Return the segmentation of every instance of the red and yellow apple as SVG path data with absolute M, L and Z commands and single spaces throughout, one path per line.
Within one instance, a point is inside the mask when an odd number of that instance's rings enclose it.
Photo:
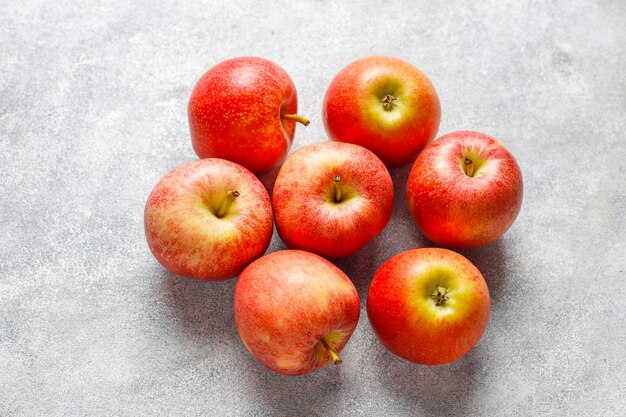
M 258 175 L 271 170 L 284 160 L 291 146 L 295 131 L 295 121 L 308 125 L 308 120 L 297 114 L 297 92 L 292 80 L 284 69 L 274 62 L 259 57 L 241 57 L 227 60 L 209 69 L 198 81 L 191 95 L 188 106 L 188 117 L 193 148 L 200 158 L 216 157 L 236 162 Z
M 372 152 L 361 146 L 338 142 L 322 142 L 303 147 L 291 154 L 282 166 L 275 181 L 272 198 L 277 230 L 282 240 L 291 248 L 307 250 L 329 258 L 342 258 L 353 254 L 382 232 L 388 222 L 392 212 L 394 192 L 391 177 L 384 164 Z
M 432 365 L 449 363 L 462 357 L 478 342 L 488 323 L 490 314 L 490 298 L 487 286 L 481 273 L 469 260 L 457 253 L 446 249 L 434 248 L 422 248 L 401 253 L 386 261 L 375 274 L 367 298 L 367 309 L 369 321 L 382 344 L 395 354 L 405 359 L 419 364 Z
M 332 140 L 351 143 L 363 146 L 371 150 L 388 166 L 399 166 L 411 162 L 427 143 L 435 137 L 440 123 L 440 103 L 434 87 L 428 78 L 419 70 L 408 62 L 390 56 L 370 56 L 353 62 L 338 73 L 328 87 L 323 104 L 323 119 L 327 133 Z
M 360 306 L 358 294 L 350 279 L 337 267 L 323 258 L 308 252 L 296 250 L 284 250 L 267 255 L 251 263 L 241 274 L 236 285 L 234 297 L 234 314 L 237 330 L 244 345 L 259 362 L 276 372 L 287 375 L 301 375 L 315 371 L 331 361 L 338 365 L 341 361 L 338 355 L 352 334 L 357 324 L 360 312 Z
M 269 196 L 263 185 L 250 171 L 239 165 L 222 159 L 210 158 L 188 163 L 173 169 L 164 176 L 154 188 L 147 201 L 144 214 L 145 235 L 150 249 L 158 261 L 171 272 L 193 278 L 208 280 L 223 280 L 237 275 L 252 261 L 262 255 L 268 247 L 273 232 L 273 221 Z
M 506 148 L 496 139 L 481 133 L 469 131 L 459 131 L 442 136 L 424 149 L 415 162 L 409 175 L 407 185 L 407 198 L 410 212 L 416 224 L 426 237 L 438 245 L 455 248 L 471 248 L 485 245 L 499 238 L 514 222 L 521 208 L 523 193 L 522 175 L 516 160 Z

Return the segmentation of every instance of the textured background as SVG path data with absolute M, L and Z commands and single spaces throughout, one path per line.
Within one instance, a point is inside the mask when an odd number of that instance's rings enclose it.
M 625 415 L 626 263 L 625 82 L 626 4 L 622 1 L 453 1 L 326 1 L 174 2 L 149 0 L 92 2 L 3 1 L 0 5 L 0 415 L 168 415 L 270 416 L 487 415 Z M 377 342 L 365 315 L 342 355 L 344 363 L 301 378 L 276 376 L 256 362 L 240 343 L 233 324 L 232 299 L 235 282 L 203 283 L 171 275 L 154 260 L 145 243 L 142 221 L 144 201 L 159 178 L 171 168 L 196 158 L 189 139 L 185 105 L 195 82 L 207 68 L 229 57 L 260 55 L 279 62 L 292 76 L 300 95 L 300 112 L 313 120 L 308 128 L 298 128 L 294 148 L 325 139 L 320 108 L 326 87 L 336 72 L 355 59 L 372 53 L 400 56 L 422 69 L 436 85 L 442 104 L 441 134 L 461 129 L 479 130 L 501 139 L 517 158 L 525 179 L 525 200 L 518 220 L 499 242 L 465 253 L 485 274 L 493 299 L 492 319 L 479 345 L 462 360 L 440 367 L 419 367 L 391 355 Z M 363 302 L 373 273 L 386 259 L 404 250 L 427 245 L 409 218 L 403 192 L 409 166 L 392 171 L 397 195 L 392 219 L 387 229 L 361 252 L 337 264 L 353 279 Z M 268 251 L 284 248 L 276 235 Z

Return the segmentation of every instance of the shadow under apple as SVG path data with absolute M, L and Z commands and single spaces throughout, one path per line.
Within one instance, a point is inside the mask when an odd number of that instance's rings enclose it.
M 508 277 L 510 274 L 510 266 L 514 264 L 514 259 L 512 251 L 508 250 L 506 238 L 502 237 L 490 244 L 479 248 L 458 251 L 464 256 L 470 260 L 479 270 L 485 279 L 489 290 L 492 303 L 492 315 L 494 307 L 499 305 L 502 300 L 503 295 L 507 292 L 506 288 L 509 282 Z
M 271 198 L 273 191 L 274 185 L 279 172 L 282 165 L 282 162 L 281 164 L 269 171 L 265 173 L 258 176 L 259 179 L 265 187 Z
M 396 356 L 379 344 L 379 349 L 384 350 L 375 355 L 376 360 L 372 361 L 372 372 L 377 374 L 383 390 L 387 390 L 389 398 L 394 398 L 399 402 L 398 407 L 413 415 L 421 415 L 420 410 L 424 415 L 435 416 L 464 415 L 464 411 L 468 408 L 477 389 L 481 384 L 480 374 L 482 365 L 483 353 L 479 346 L 457 361 L 444 365 L 433 366 L 417 365 Z
M 160 275 L 162 282 L 159 296 L 169 308 L 172 320 L 171 325 L 176 327 L 183 337 L 189 341 L 194 341 L 201 344 L 208 344 L 218 341 L 230 344 L 238 340 L 233 318 L 233 298 L 236 279 L 232 279 L 224 281 L 205 281 L 187 278 L 172 273 L 162 268 Z
M 350 377 L 341 370 L 342 365 L 336 366 L 329 364 L 319 370 L 307 375 L 294 377 L 280 375 L 273 372 L 257 362 L 253 364 L 242 364 L 242 370 L 248 374 L 247 380 L 253 384 L 250 388 L 250 392 L 255 392 L 258 396 L 259 401 L 258 408 L 259 412 L 265 411 L 272 415 L 298 416 L 302 415 L 311 416 L 327 416 L 332 410 L 336 410 L 337 403 L 346 401 L 348 393 L 344 392 L 344 379 Z
M 376 238 L 360 251 L 350 257 L 332 261 L 337 266 L 351 279 L 357 290 L 361 304 L 365 302 L 371 281 L 378 266 L 378 250 Z

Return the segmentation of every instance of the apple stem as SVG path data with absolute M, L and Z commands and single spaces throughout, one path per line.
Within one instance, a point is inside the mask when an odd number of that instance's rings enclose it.
M 217 218 L 221 218 L 225 215 L 232 203 L 240 194 L 238 191 L 232 191 L 232 190 L 227 193 L 225 198 L 216 214 Z
M 340 185 L 341 177 L 338 173 L 333 176 L 333 185 L 332 189 L 334 201 L 338 203 L 342 201 L 342 191 Z
M 282 119 L 286 119 L 295 121 L 300 123 L 304 125 L 304 126 L 308 126 L 311 122 L 306 118 L 302 116 L 295 114 L 282 114 L 281 117 Z
M 474 171 L 474 166 L 473 162 L 470 158 L 466 157 L 465 156 L 464 162 L 465 172 L 467 176 L 472 177 L 473 177 Z
M 394 105 L 394 101 L 398 100 L 397 99 L 396 97 L 390 94 L 385 94 L 385 95 L 381 101 L 383 104 L 383 108 L 388 111 L 392 109 Z
M 448 299 L 448 295 L 447 295 L 449 291 L 446 287 L 438 286 L 435 291 L 431 294 L 431 297 L 435 300 L 436 306 L 440 306 L 444 304 Z
M 337 365 L 341 364 L 342 362 L 341 358 L 338 355 L 329 345 L 327 341 L 323 338 L 320 341 L 323 346 L 326 350 L 330 356 L 334 364 Z

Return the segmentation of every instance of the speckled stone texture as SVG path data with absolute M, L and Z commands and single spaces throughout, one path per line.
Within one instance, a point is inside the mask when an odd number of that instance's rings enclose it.
M 0 2 L 0 416 L 210 415 L 215 416 L 481 416 L 485 415 L 624 416 L 626 405 L 626 292 L 624 284 L 626 264 L 626 123 L 626 3 L 619 0 L 585 1 L 327 1 L 171 2 L 158 0 L 90 2 L 10 1 Z M 326 139 L 321 117 L 322 98 L 332 76 L 353 60 L 369 54 L 388 54 L 404 58 L 422 69 L 436 86 L 442 103 L 441 134 L 462 129 L 479 130 L 500 139 L 518 159 L 525 179 L 525 198 L 520 217 L 504 237 L 486 248 L 463 252 L 485 275 L 493 300 L 491 321 L 479 345 L 460 361 L 441 367 L 417 366 L 391 355 L 376 339 L 365 315 L 365 299 L 372 274 L 386 259 L 402 251 L 428 245 L 408 216 L 404 187 L 410 166 L 392 170 L 397 195 L 392 220 L 384 232 L 361 252 L 337 264 L 353 279 L 363 303 L 361 320 L 337 367 L 329 366 L 307 377 L 290 378 L 272 374 L 250 356 L 239 340 L 233 323 L 232 299 L 235 282 L 205 283 L 171 275 L 150 254 L 143 235 L 143 206 L 154 184 L 169 169 L 196 158 L 189 137 L 185 106 L 195 82 L 210 66 L 233 56 L 260 55 L 280 63 L 291 75 L 299 91 L 301 112 L 313 121 L 308 128 L 298 127 L 294 148 Z M 275 234 L 269 252 L 284 248 Z M 263 180 L 271 188 L 272 174 Z

